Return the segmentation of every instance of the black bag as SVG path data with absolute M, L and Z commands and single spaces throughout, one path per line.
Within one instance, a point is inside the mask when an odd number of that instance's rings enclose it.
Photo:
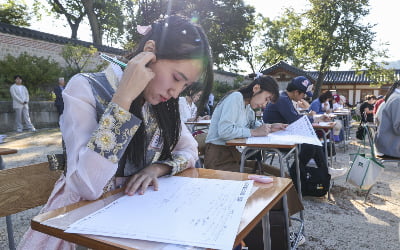
M 357 129 L 356 134 L 356 138 L 360 140 L 364 140 L 366 133 L 367 132 L 365 127 L 361 124 L 360 124 Z
M 307 165 L 304 169 L 300 169 L 301 191 L 303 196 L 311 196 L 320 197 L 325 195 L 329 191 L 330 185 L 330 181 L 331 177 L 329 173 L 327 168 L 321 167 L 307 167 Z M 292 179 L 294 183 L 297 183 L 296 174 L 295 168 L 293 166 L 290 170 L 290 174 Z

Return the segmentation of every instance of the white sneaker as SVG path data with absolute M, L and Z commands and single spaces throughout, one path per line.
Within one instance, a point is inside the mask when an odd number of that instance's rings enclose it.
M 328 169 L 330 176 L 331 174 L 331 179 L 337 178 L 346 174 L 348 170 L 348 168 L 346 167 L 336 169 L 336 168 L 329 167 Z
M 306 242 L 305 236 L 301 233 L 298 235 L 298 234 L 294 232 L 290 232 L 289 236 L 291 245 L 291 247 L 294 247 L 296 240 L 298 237 L 297 246 L 295 247 L 302 245 Z
M 28 131 L 32 132 L 36 132 L 36 129 L 34 128 L 32 128 Z

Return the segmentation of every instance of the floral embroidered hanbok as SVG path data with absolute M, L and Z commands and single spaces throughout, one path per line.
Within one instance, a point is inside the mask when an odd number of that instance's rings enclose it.
M 78 74 L 71 79 L 63 92 L 65 107 L 64 112 L 60 119 L 60 126 L 66 147 L 67 161 L 67 170 L 59 178 L 46 205 L 42 208 L 41 213 L 61 207 L 83 200 L 96 200 L 105 192 L 114 189 L 123 183 L 131 175 L 152 163 L 162 163 L 171 167 L 171 176 L 187 168 L 194 167 L 198 158 L 197 143 L 183 124 L 180 138 L 172 153 L 172 159 L 165 161 L 159 161 L 163 143 L 159 128 L 155 120 L 151 104 L 145 103 L 142 110 L 143 121 L 114 103 L 110 102 L 123 72 L 116 66 L 110 65 L 104 73 Z M 75 245 L 57 238 L 29 229 L 25 234 L 17 249 L 47 249 L 51 250 L 58 249 L 75 249 Z M 141 123 L 145 124 L 147 149 L 144 166 L 136 166 L 128 161 L 121 166 L 121 159 L 128 145 Z M 120 177 L 115 177 L 118 170 Z

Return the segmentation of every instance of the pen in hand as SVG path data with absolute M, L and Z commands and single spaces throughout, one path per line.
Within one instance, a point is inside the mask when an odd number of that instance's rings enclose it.
M 123 69 L 127 66 L 127 64 L 116 59 L 105 54 L 101 53 L 100 56 L 102 58 L 107 61 L 115 64 L 119 66 Z

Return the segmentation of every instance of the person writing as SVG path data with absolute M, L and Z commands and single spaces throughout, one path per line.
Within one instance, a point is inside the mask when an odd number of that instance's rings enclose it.
M 365 123 L 368 122 L 374 122 L 374 114 L 373 109 L 374 111 L 374 105 L 376 101 L 376 96 L 374 95 L 369 95 L 365 96 L 365 101 L 362 103 L 360 107 L 361 121 Z
M 143 195 L 149 186 L 158 189 L 158 177 L 172 175 L 194 166 L 198 156 L 196 141 L 180 120 L 178 97 L 183 90 L 197 80 L 204 83 L 205 95 L 201 100 L 205 102 L 213 82 L 212 59 L 208 39 L 200 26 L 181 16 L 170 16 L 154 23 L 143 32 L 144 36 L 135 52 L 128 56 L 129 61 L 123 72 L 116 64 L 100 73 L 79 74 L 72 77 L 63 93 L 65 108 L 60 121 L 62 135 L 66 145 L 67 169 L 57 182 L 47 204 L 43 207 L 42 212 L 51 210 L 83 200 L 95 200 L 105 192 L 123 186 L 127 195 Z M 74 244 L 28 229 L 18 249 L 73 249 Z M 136 208 L 132 208 L 133 214 Z
M 218 103 L 214 111 L 206 140 L 205 159 L 205 168 L 210 168 L 219 170 L 238 171 L 240 162 L 241 153 L 233 146 L 227 146 L 226 141 L 237 138 L 244 138 L 252 136 L 265 136 L 272 132 L 284 129 L 287 125 L 283 124 L 261 124 L 256 121 L 253 109 L 264 108 L 269 101 L 275 101 L 279 94 L 279 89 L 276 80 L 271 76 L 264 76 L 256 79 L 250 84 L 228 94 Z
M 179 108 L 181 120 L 184 122 L 189 122 L 203 120 L 207 120 L 211 117 L 207 115 L 199 117 L 197 113 L 197 108 L 196 104 L 199 100 L 203 92 L 202 91 L 201 85 L 197 83 L 195 83 L 186 90 L 186 96 L 183 96 L 179 97 Z M 185 95 L 185 93 L 182 94 Z

